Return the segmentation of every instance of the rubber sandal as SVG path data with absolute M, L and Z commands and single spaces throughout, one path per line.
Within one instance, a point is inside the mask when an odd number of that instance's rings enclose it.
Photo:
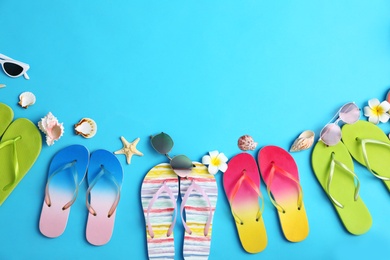
M 13 119 L 14 114 L 12 109 L 10 107 L 3 103 L 0 103 L 0 119 L 1 117 L 0 124 L 0 138 L 11 123 Z
M 231 210 L 242 246 L 249 253 L 257 253 L 263 251 L 267 245 L 267 236 L 262 216 L 263 200 L 260 190 L 260 177 L 257 164 L 255 160 L 250 154 L 244 153 L 239 153 L 228 161 L 228 168 L 223 175 L 223 184 L 226 195 L 230 204 Z M 259 197 L 262 201 L 262 207 L 259 206 Z
M 389 191 L 390 191 L 390 140 L 382 130 L 377 126 L 369 122 L 360 120 L 354 124 L 348 125 L 344 125 L 342 128 L 342 140 L 349 152 L 355 160 L 364 166 L 376 177 L 383 181 Z
M 312 168 L 318 180 L 337 212 L 341 221 L 348 232 L 355 235 L 360 235 L 366 233 L 370 228 L 372 224 L 372 218 L 365 204 L 359 195 L 359 188 L 360 186 L 358 178 L 354 172 L 354 165 L 351 157 L 345 145 L 341 142 L 333 146 L 328 146 L 319 140 L 312 151 Z
M 41 135 L 37 127 L 30 121 L 24 118 L 20 118 L 11 123 L 6 130 L 3 135 L 0 142 L 0 206 L 1 205 L 34 164 L 41 151 L 42 141 Z
M 54 238 L 60 236 L 64 231 L 67 225 L 68 217 L 72 206 L 75 201 L 78 194 L 79 187 L 83 180 L 87 170 L 89 159 L 89 152 L 86 147 L 79 145 L 72 145 L 64 148 L 55 154 L 50 163 L 47 180 L 45 188 L 45 195 L 40 217 L 39 226 L 40 232 L 47 237 Z
M 148 253 L 149 259 L 174 259 L 175 252 L 174 243 L 174 235 L 173 231 L 176 221 L 176 209 L 179 186 L 178 185 L 178 177 L 169 164 L 163 163 L 154 167 L 148 172 L 144 178 L 141 189 L 141 199 L 146 227 L 146 234 Z
M 193 167 L 191 173 L 186 177 L 180 177 L 180 190 L 182 201 L 180 211 L 183 225 L 185 229 L 183 252 L 184 259 L 209 259 L 211 242 L 213 217 L 215 211 L 218 195 L 218 190 L 217 183 L 213 175 L 208 172 L 208 168 L 204 165 L 196 162 L 194 162 L 195 167 Z M 185 221 L 183 216 L 185 213 Z
M 258 152 L 258 159 L 261 175 L 267 186 L 267 191 L 272 203 L 277 209 L 282 230 L 286 239 L 291 242 L 298 242 L 303 240 L 309 235 L 309 226 L 306 212 L 303 200 L 303 195 L 302 188 L 299 181 L 299 175 L 297 166 L 293 157 L 288 152 L 281 148 L 276 146 L 265 146 Z
M 107 243 L 111 238 L 113 231 L 116 214 L 116 210 L 120 199 L 120 194 L 123 178 L 123 169 L 117 157 L 112 153 L 106 150 L 96 150 L 91 155 L 87 174 L 88 188 L 86 194 L 86 204 L 89 212 L 86 229 L 86 235 L 87 241 L 93 245 L 99 246 Z

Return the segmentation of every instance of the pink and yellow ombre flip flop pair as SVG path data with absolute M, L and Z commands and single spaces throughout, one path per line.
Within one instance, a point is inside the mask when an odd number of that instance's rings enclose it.
M 303 240 L 308 236 L 309 228 L 306 212 L 303 201 L 303 195 L 302 188 L 299 181 L 298 168 L 293 158 L 288 152 L 281 148 L 276 146 L 266 146 L 261 149 L 258 154 L 258 159 L 261 175 L 267 186 L 267 191 L 273 205 L 277 208 L 281 227 L 286 239 L 291 242 L 298 242 Z
M 71 145 L 57 152 L 51 161 L 48 173 L 48 178 L 46 183 L 45 194 L 39 224 L 39 228 L 42 234 L 48 237 L 53 238 L 60 236 L 65 230 L 72 204 L 75 202 L 78 192 L 79 186 L 82 182 L 86 173 L 89 161 L 89 152 L 86 147 L 79 145 Z
M 89 212 L 86 229 L 86 237 L 88 242 L 93 245 L 100 246 L 109 242 L 112 236 L 113 232 L 116 215 L 116 211 L 119 201 L 123 178 L 123 169 L 117 157 L 112 153 L 106 150 L 101 149 L 93 152 L 90 157 L 90 161 L 87 176 L 88 188 L 86 194 L 86 204 Z
M 239 153 L 228 161 L 228 168 L 223 175 L 223 184 L 226 195 L 230 204 L 231 210 L 242 246 L 249 253 L 257 253 L 263 251 L 267 245 L 267 235 L 262 216 L 262 206 L 259 205 L 259 198 L 263 199 L 260 190 L 260 177 L 257 164 L 255 160 L 250 154 L 244 153 Z

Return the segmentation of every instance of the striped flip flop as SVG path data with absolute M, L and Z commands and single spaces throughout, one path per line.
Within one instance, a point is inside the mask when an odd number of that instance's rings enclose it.
M 182 199 L 181 210 L 180 208 L 182 220 L 185 230 L 183 250 L 183 255 L 184 259 L 208 259 L 210 253 L 210 249 L 212 230 L 212 225 L 213 215 L 215 211 L 217 201 L 218 193 L 217 183 L 213 175 L 209 174 L 207 167 L 200 163 L 194 162 L 195 166 L 189 176 L 180 178 L 180 190 Z M 185 210 L 185 221 L 183 216 Z
M 146 229 L 146 235 L 149 259 L 174 259 L 174 237 L 173 230 L 176 220 L 176 209 L 178 193 L 178 177 L 169 164 L 163 163 L 152 168 L 146 175 L 143 181 L 141 189 L 141 200 L 145 219 Z

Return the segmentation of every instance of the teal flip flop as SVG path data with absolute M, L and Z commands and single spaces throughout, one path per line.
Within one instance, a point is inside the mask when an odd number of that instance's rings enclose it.
M 97 246 L 107 244 L 111 238 L 113 231 L 117 206 L 119 202 L 123 176 L 123 169 L 117 157 L 112 153 L 106 150 L 96 150 L 91 154 L 87 177 L 88 185 L 86 196 L 86 204 L 89 212 L 88 217 L 86 231 L 86 237 L 88 242 Z
M 312 151 L 312 167 L 317 179 L 328 196 L 346 230 L 355 235 L 360 235 L 366 233 L 370 228 L 372 224 L 372 219 L 368 209 L 359 195 L 359 189 L 360 185 L 359 180 L 354 171 L 354 167 L 352 159 L 345 145 L 341 142 L 333 146 L 328 146 L 319 140 Z
M 390 140 L 380 127 L 369 122 L 361 120 L 351 125 L 346 124 L 342 128 L 342 140 L 349 152 L 355 160 L 364 166 L 376 177 L 382 180 L 389 191 L 390 191 Z
M 11 123 L 13 119 L 14 114 L 12 109 L 10 107 L 3 103 L 0 103 L 0 119 L 1 117 L 0 124 L 0 138 Z
M 32 122 L 25 118 L 20 118 L 11 123 L 3 135 L 0 142 L 0 205 L 1 205 L 34 164 L 41 151 L 42 141 L 41 135 L 37 127 Z

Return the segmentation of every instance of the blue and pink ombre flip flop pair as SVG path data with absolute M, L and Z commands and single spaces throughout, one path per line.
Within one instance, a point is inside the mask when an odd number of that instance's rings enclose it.
M 50 164 L 45 191 L 45 195 L 40 218 L 39 227 L 42 234 L 48 237 L 53 238 L 60 236 L 64 231 L 66 227 L 71 207 L 74 203 L 77 197 L 80 185 L 87 174 L 88 187 L 86 197 L 86 204 L 89 212 L 86 230 L 86 237 L 89 243 L 96 245 L 104 245 L 109 241 L 112 235 L 117 207 L 120 197 L 120 193 L 123 176 L 123 171 L 120 163 L 116 157 L 111 152 L 104 150 L 97 150 L 90 155 L 88 149 L 81 145 L 71 145 L 60 150 L 53 158 Z

